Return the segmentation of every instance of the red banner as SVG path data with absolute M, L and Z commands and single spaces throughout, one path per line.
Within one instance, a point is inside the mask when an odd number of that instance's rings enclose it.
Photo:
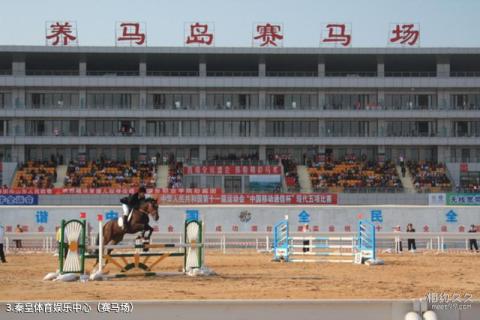
M 184 175 L 194 175 L 198 174 L 217 175 L 278 175 L 282 174 L 280 166 L 254 166 L 242 165 L 238 166 L 234 165 L 220 166 L 210 165 L 208 166 L 188 166 L 183 168 Z
M 304 194 L 300 193 L 296 194 L 290 193 L 288 194 L 228 194 L 206 195 L 187 195 L 189 194 L 180 195 L 162 194 L 159 199 L 161 204 L 227 204 L 250 205 L 332 205 L 337 205 L 337 194 Z
M 136 192 L 136 188 L 55 188 L 49 189 L 27 188 L 14 188 L 12 189 L 0 189 L 0 194 L 28 194 L 51 195 L 76 194 L 118 194 L 130 194 Z M 165 194 L 180 195 L 184 194 L 201 195 L 218 195 L 222 193 L 221 188 L 181 188 L 177 189 L 159 188 L 147 188 L 147 194 Z

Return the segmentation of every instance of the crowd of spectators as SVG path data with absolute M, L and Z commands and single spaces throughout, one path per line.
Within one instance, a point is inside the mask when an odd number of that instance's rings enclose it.
M 462 186 L 457 187 L 457 192 L 466 193 L 480 193 L 480 184 L 476 183 L 467 183 L 469 184 L 465 184 Z
M 288 190 L 288 192 L 298 192 L 300 191 L 300 187 L 297 170 L 297 165 L 295 161 L 291 159 L 285 158 L 286 159 L 281 159 L 281 162 L 283 167 L 286 185 Z
M 56 162 L 52 161 L 29 161 L 19 166 L 14 179 L 13 188 L 34 188 L 45 189 L 52 188 L 57 178 L 56 167 Z
M 447 175 L 447 169 L 445 165 L 441 163 L 436 163 L 432 161 L 422 161 L 418 162 L 414 161 L 407 161 L 407 166 L 413 180 L 413 183 L 418 193 L 419 192 L 436 192 L 451 191 L 452 185 Z
M 309 163 L 309 172 L 314 192 L 401 192 L 403 188 L 394 163 L 388 161 L 384 162 L 372 161 L 367 161 L 365 155 L 358 160 L 355 155 L 350 155 L 341 160 L 334 161 L 328 157 L 324 164 L 316 163 Z
M 102 159 L 98 161 L 89 161 L 83 164 L 76 162 L 69 162 L 67 169 L 67 173 L 63 183 L 65 187 L 95 188 L 106 187 L 116 188 L 123 187 L 133 187 L 144 186 L 148 188 L 155 187 L 156 179 L 155 167 L 153 163 L 147 163 L 132 161 L 115 161 Z
M 168 185 L 168 188 L 173 189 L 179 188 L 183 188 L 183 163 L 181 162 L 177 162 L 173 161 L 169 163 Z

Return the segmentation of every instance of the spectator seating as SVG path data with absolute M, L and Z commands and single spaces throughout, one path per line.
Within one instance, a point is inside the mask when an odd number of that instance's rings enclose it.
M 297 165 L 294 160 L 288 159 L 282 159 L 281 162 L 283 167 L 286 185 L 288 190 L 288 192 L 298 192 L 300 191 L 300 187 L 297 170 Z
M 422 161 L 418 162 L 412 161 L 407 161 L 407 167 L 412 177 L 414 186 L 418 192 L 440 192 L 451 191 L 452 185 L 447 175 L 447 169 L 445 165 L 440 163 L 436 163 L 431 161 Z
M 312 183 L 313 190 L 316 192 L 399 192 L 403 190 L 399 177 L 394 164 L 390 162 L 380 163 L 373 161 L 361 161 L 349 160 L 347 161 L 329 161 L 322 165 L 313 166 L 309 168 L 309 172 Z
M 169 165 L 168 184 L 168 188 L 173 189 L 179 188 L 183 188 L 183 164 L 182 162 L 178 162 L 172 161 Z
M 95 162 L 88 161 L 83 165 L 72 162 L 67 166 L 67 175 L 64 182 L 65 187 L 95 188 L 106 187 L 114 188 L 129 187 L 137 187 L 142 185 L 148 188 L 155 187 L 156 179 L 154 165 L 150 163 L 141 163 L 132 161 L 124 162 L 103 160 Z
M 46 161 L 42 162 L 36 161 L 29 161 L 19 166 L 16 173 L 14 179 L 12 186 L 14 188 L 37 188 L 41 189 L 52 188 L 55 181 L 57 177 L 56 168 L 56 163 Z

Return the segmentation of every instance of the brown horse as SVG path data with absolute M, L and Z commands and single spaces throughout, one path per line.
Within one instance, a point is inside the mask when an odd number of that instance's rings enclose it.
M 154 229 L 149 225 L 150 215 L 157 222 L 159 218 L 158 209 L 158 204 L 156 200 L 150 197 L 149 199 L 143 200 L 139 208 L 133 210 L 132 217 L 125 228 L 121 228 L 118 224 L 117 219 L 108 221 L 103 227 L 103 245 L 113 245 L 117 244 L 123 240 L 125 234 L 135 234 L 142 231 L 142 238 L 149 240 Z M 110 254 L 113 249 L 109 249 L 107 254 Z M 95 253 L 98 257 L 98 248 Z M 148 236 L 144 236 L 148 231 Z M 97 246 L 99 241 L 97 237 Z

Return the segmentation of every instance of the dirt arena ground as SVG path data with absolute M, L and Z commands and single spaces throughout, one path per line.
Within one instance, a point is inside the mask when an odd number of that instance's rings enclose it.
M 206 264 L 218 274 L 216 276 L 191 278 L 187 276 L 146 278 L 131 278 L 85 283 L 45 282 L 41 279 L 49 272 L 56 270 L 56 258 L 51 255 L 41 254 L 21 254 L 7 256 L 8 264 L 0 264 L 0 300 L 94 300 L 196 299 L 375 299 L 414 298 L 423 297 L 427 292 L 472 294 L 475 299 L 480 298 L 480 254 L 444 254 L 424 253 L 380 256 L 385 260 L 385 266 L 370 266 L 349 264 L 279 263 L 271 262 L 271 255 L 254 253 L 226 254 L 215 253 L 207 255 Z M 179 258 L 173 258 L 161 264 L 164 271 L 174 271 L 181 263 Z

